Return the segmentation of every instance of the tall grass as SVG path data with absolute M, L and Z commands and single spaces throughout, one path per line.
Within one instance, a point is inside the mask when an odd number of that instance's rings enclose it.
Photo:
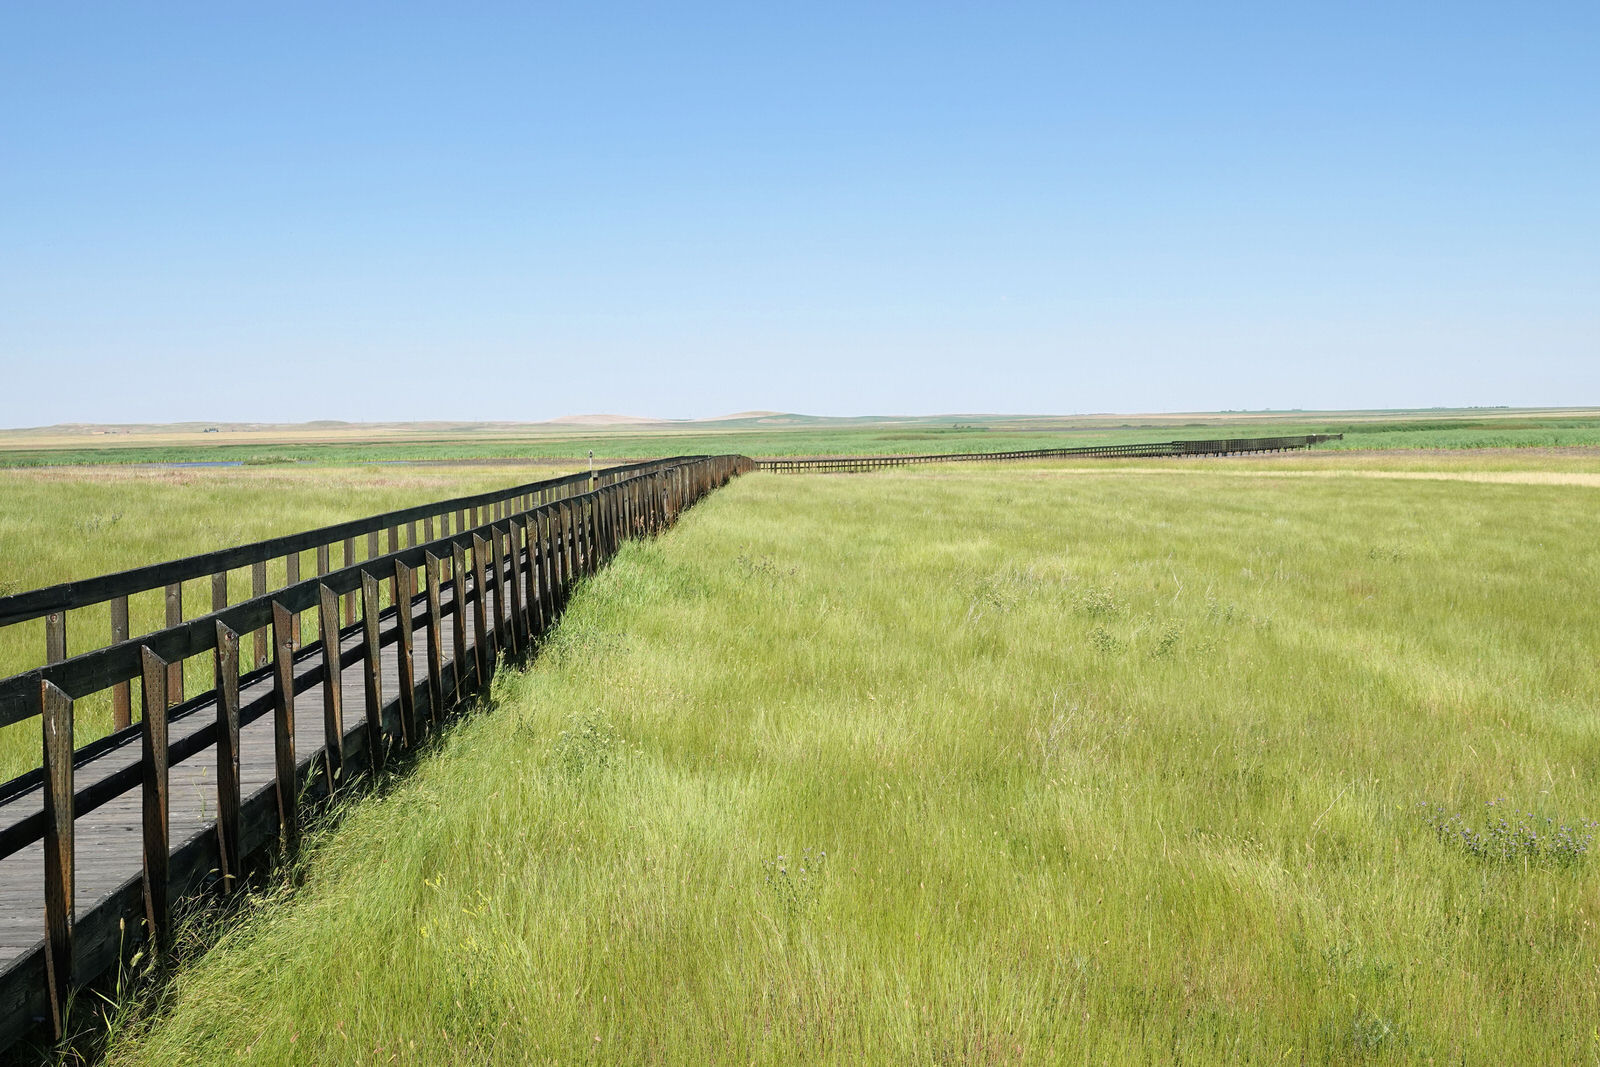
M 746 476 L 698 507 L 667 537 L 630 548 L 581 592 L 544 654 L 389 796 L 363 804 L 320 848 L 293 900 L 261 911 L 179 979 L 171 1009 L 118 1035 L 113 1063 L 316 1062 L 494 1063 L 1591 1062 L 1600 1050 L 1600 862 L 1507 861 L 1464 849 L 1436 829 L 1441 811 L 1474 820 L 1489 799 L 1570 823 L 1600 814 L 1600 683 L 1592 664 L 1600 639 L 1598 497 L 1589 489 L 1449 483 L 1091 475 L 925 468 L 868 478 Z

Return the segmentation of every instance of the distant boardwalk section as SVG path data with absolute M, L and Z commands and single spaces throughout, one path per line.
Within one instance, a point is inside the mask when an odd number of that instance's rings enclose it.
M 827 471 L 860 471 L 938 462 L 990 462 L 1058 458 L 1158 458 L 1192 456 L 1213 456 L 1298 450 L 1331 440 L 1343 439 L 1341 434 L 1262 438 L 1195 440 L 1132 444 L 1114 444 L 1055 449 L 1024 450 L 980 453 L 956 453 L 865 456 L 783 457 L 763 458 L 755 461 L 759 470 L 797 473 Z

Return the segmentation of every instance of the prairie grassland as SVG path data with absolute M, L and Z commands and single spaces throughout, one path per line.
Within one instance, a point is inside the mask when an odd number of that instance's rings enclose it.
M 695 1063 L 1582 1063 L 1600 1054 L 1600 862 L 1578 845 L 1600 808 L 1600 597 L 1599 494 L 1589 488 L 1411 480 L 1235 477 L 1189 467 L 1167 476 L 962 467 L 852 476 L 746 476 L 703 503 L 662 539 L 632 546 L 582 590 L 534 666 L 502 674 L 494 703 L 456 727 L 410 777 L 318 839 L 302 885 L 287 901 L 263 907 L 178 978 L 165 1009 L 118 1032 L 110 1062 Z
M 0 475 L 0 596 L 313 528 L 398 508 L 519 484 L 569 471 L 571 463 L 517 467 L 440 469 L 403 467 L 320 469 L 248 468 L 194 469 L 85 468 L 7 471 Z M 44 626 L 37 620 L 0 629 L 0 677 L 36 667 L 44 660 Z M 36 720 L 0 730 L 0 781 L 38 765 L 41 743 Z M 109 644 L 109 607 L 101 606 L 68 612 L 68 654 L 77 654 Z M 109 695 L 78 702 L 76 739 L 81 745 L 110 730 Z M 135 635 L 164 627 L 164 597 L 160 590 L 130 600 L 130 629 Z M 208 611 L 212 596 L 208 579 L 184 584 L 183 597 L 188 617 Z M 230 601 L 249 597 L 250 574 L 245 570 L 230 574 Z M 191 695 L 210 685 L 208 669 L 187 673 Z M 269 566 L 269 582 L 281 586 L 285 567 L 280 559 Z M 302 574 L 315 574 L 315 553 L 304 554 Z
M 0 431 L 0 468 L 57 464 L 117 464 L 194 461 L 225 461 L 261 464 L 364 464 L 376 462 L 562 457 L 575 461 L 588 456 L 642 458 L 700 453 L 775 456 L 846 454 L 967 453 L 1193 439 L 1343 433 L 1345 439 L 1318 446 L 1327 450 L 1456 450 L 1600 447 L 1600 416 L 1591 410 L 1478 413 L 1277 413 L 1269 416 L 1228 413 L 1176 416 L 1061 417 L 971 416 L 925 419 L 799 420 L 791 425 L 767 425 L 756 419 L 673 427 L 620 425 L 601 429 L 469 426 L 448 433 L 419 427 L 361 428 L 281 427 L 273 431 L 216 434 L 143 432 L 125 435 L 42 435 L 29 431 Z

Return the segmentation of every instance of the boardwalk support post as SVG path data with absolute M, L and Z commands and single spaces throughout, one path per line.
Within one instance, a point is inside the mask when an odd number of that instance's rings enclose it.
M 216 718 L 218 738 L 216 758 L 218 812 L 216 822 L 224 892 L 230 893 L 238 888 L 241 874 L 240 827 L 241 790 L 240 767 L 239 635 L 221 622 L 217 622 L 214 661 L 217 684 Z
M 318 621 L 324 673 L 323 692 L 324 727 L 324 769 L 328 794 L 333 793 L 343 771 L 343 743 L 342 686 L 339 603 L 337 594 L 327 584 L 319 585 L 319 616 Z
M 397 675 L 402 744 L 408 749 L 420 742 L 415 705 L 414 646 L 412 604 L 411 595 L 414 579 L 412 569 L 398 559 L 395 564 L 394 599 L 398 638 L 397 647 Z
M 73 708 L 71 699 L 50 681 L 40 680 L 40 696 L 43 742 L 43 771 L 45 927 L 45 959 L 51 1034 L 57 1040 L 64 1036 L 68 998 L 73 979 L 75 863 L 73 756 Z
M 365 701 L 365 715 L 368 733 L 369 768 L 375 776 L 382 767 L 385 747 L 382 723 L 382 700 L 379 595 L 379 582 L 370 572 L 362 570 L 362 596 L 364 647 L 363 652 L 363 670 Z
M 167 713 L 169 696 L 170 666 L 147 647 L 142 647 L 143 678 L 142 743 L 143 791 L 142 795 L 144 896 L 148 934 L 157 955 L 164 956 L 170 944 L 169 873 L 169 818 L 168 789 L 169 761 Z
M 424 567 L 428 623 L 427 646 L 427 664 L 429 684 L 429 722 L 438 723 L 443 715 L 444 686 L 443 673 L 442 635 L 441 631 L 442 615 L 440 590 L 442 562 L 432 551 L 425 553 Z
M 292 855 L 299 849 L 299 828 L 294 729 L 293 614 L 280 601 L 273 601 L 274 673 L 274 730 L 275 784 L 281 844 L 285 852 Z

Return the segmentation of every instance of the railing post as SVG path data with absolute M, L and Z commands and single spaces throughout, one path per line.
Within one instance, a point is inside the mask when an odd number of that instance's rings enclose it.
M 490 649 L 486 615 L 488 604 L 486 580 L 486 557 L 488 550 L 488 542 L 478 534 L 473 534 L 473 564 L 475 609 L 474 614 L 474 648 L 477 671 L 477 682 L 480 687 L 486 685 L 494 663 L 494 657 Z
M 221 622 L 217 622 L 214 661 L 216 679 L 217 767 L 217 829 L 224 891 L 232 893 L 238 886 L 242 872 L 240 864 L 240 817 L 241 795 L 240 779 L 239 656 L 239 635 Z
M 547 504 L 540 507 L 533 515 L 534 525 L 538 540 L 538 555 L 540 563 L 540 598 L 541 632 L 546 634 L 554 626 L 556 613 L 554 559 L 550 525 L 550 509 Z
M 114 684 L 112 695 L 113 729 L 118 731 L 131 725 L 131 683 L 127 679 Z M 110 626 L 112 645 L 127 640 L 129 636 L 129 598 L 125 595 L 114 598 L 110 604 L 111 621 Z
M 583 539 L 585 563 L 585 573 L 591 576 L 597 573 L 599 564 L 598 558 L 598 498 L 592 493 L 585 497 L 582 505 L 583 527 Z
M 443 716 L 444 692 L 442 646 L 442 612 L 440 590 L 442 560 L 430 551 L 425 554 L 424 578 L 426 588 L 428 621 L 427 654 L 429 689 L 429 719 L 436 724 Z
M 505 580 L 509 587 L 509 601 L 511 606 L 509 632 L 515 652 L 526 651 L 528 644 L 528 633 L 527 620 L 524 614 L 522 566 L 522 551 L 518 534 L 521 525 L 515 518 L 507 519 L 504 536 L 507 542 L 507 553 L 509 564 L 509 574 Z
M 293 629 L 292 614 L 281 602 L 274 600 L 272 606 L 273 613 L 274 675 L 274 731 L 275 785 L 281 842 L 285 851 L 291 855 L 298 850 L 299 830 L 294 728 Z
M 370 572 L 362 570 L 362 612 L 363 616 L 365 715 L 368 731 L 369 764 L 374 775 L 382 768 L 385 749 L 382 725 L 382 700 L 379 589 L 377 580 Z
M 341 567 L 351 567 L 355 562 L 355 541 L 354 536 L 344 539 Z M 346 619 L 354 619 L 356 612 L 357 593 L 353 590 L 344 596 L 343 614 Z
M 46 663 L 59 662 L 67 658 L 67 622 L 65 609 L 45 615 Z
M 415 705 L 415 687 L 412 601 L 410 593 L 413 579 L 410 568 L 402 561 L 396 559 L 394 569 L 394 597 L 397 626 L 397 666 L 402 744 L 409 749 L 419 743 Z
M 467 649 L 466 624 L 467 598 L 465 582 L 466 570 L 465 551 L 460 543 L 452 541 L 452 570 L 451 574 L 453 607 L 452 614 L 453 647 L 452 668 L 455 685 L 455 698 L 458 703 L 463 695 Z
M 45 927 L 45 965 L 52 1036 L 58 1041 L 65 1035 L 66 1011 L 74 973 L 75 846 L 74 834 L 73 705 L 65 693 L 48 680 L 40 680 L 40 696 L 43 748 L 43 780 L 42 796 L 44 819 L 43 858 Z
M 318 622 L 324 672 L 323 701 L 325 735 L 324 754 L 324 768 L 328 793 L 332 794 L 338 781 L 342 778 L 343 758 L 342 678 L 339 604 L 337 594 L 325 583 L 319 586 L 319 605 Z
M 254 668 L 259 669 L 267 665 L 268 658 L 268 641 L 266 628 L 262 627 L 255 630 L 254 643 Z M 266 595 L 266 564 L 264 560 L 255 562 L 251 567 L 252 585 L 252 599 L 260 598 Z
M 228 574 L 225 570 L 211 575 L 211 608 L 214 613 L 222 610 L 228 606 Z
M 539 549 L 541 560 L 542 582 L 541 595 L 543 599 L 547 628 L 555 626 L 558 607 L 559 570 L 557 536 L 556 531 L 560 506 L 553 502 L 545 502 L 535 513 L 535 520 L 539 533 Z
M 540 602 L 539 559 L 536 521 L 530 513 L 524 512 L 519 519 L 526 548 L 527 567 L 525 573 L 525 589 L 524 593 L 527 631 L 530 648 L 535 638 L 544 633 L 542 606 Z
M 300 580 L 300 567 L 301 561 L 299 552 L 290 552 L 285 557 L 286 587 L 297 585 Z M 301 646 L 302 630 L 302 621 L 300 612 L 293 612 L 290 627 L 290 635 L 295 647 Z
M 143 701 L 141 726 L 143 783 L 142 800 L 144 897 L 148 932 L 156 955 L 165 956 L 170 943 L 169 875 L 168 732 L 167 713 L 169 697 L 170 666 L 147 647 L 141 647 Z
M 561 502 L 562 523 L 561 540 L 563 555 L 563 602 L 570 596 L 572 587 L 581 573 L 578 568 L 578 557 L 576 541 L 576 524 L 575 507 L 570 500 Z
M 166 587 L 165 594 L 166 614 L 165 612 L 166 627 L 171 628 L 181 625 L 183 621 L 182 594 L 182 586 L 180 582 L 170 584 Z M 184 664 L 181 658 L 168 665 L 168 695 L 169 707 L 182 702 L 185 696 L 184 673 Z
M 515 655 L 515 642 L 507 619 L 508 609 L 506 562 L 504 548 L 504 537 L 502 529 L 498 525 L 490 527 L 491 555 L 495 592 L 495 611 L 494 616 L 496 649 L 505 649 L 508 655 Z

